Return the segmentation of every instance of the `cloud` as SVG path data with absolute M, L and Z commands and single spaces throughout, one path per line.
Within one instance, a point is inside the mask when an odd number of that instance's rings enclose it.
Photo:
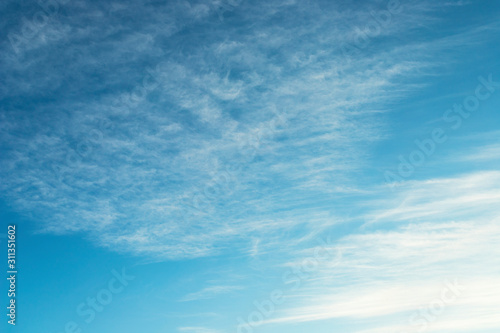
M 226 294 L 235 291 L 243 289 L 243 287 L 239 286 L 211 286 L 203 289 L 197 292 L 191 293 L 184 296 L 178 301 L 184 302 L 202 300 L 214 298 L 222 294 Z
M 342 60 L 332 34 L 340 27 L 316 6 L 304 4 L 266 4 L 263 9 L 243 2 L 234 14 L 248 13 L 243 22 L 250 28 L 245 30 L 225 29 L 235 22 L 229 17 L 222 22 L 200 8 L 175 4 L 157 7 L 132 5 L 136 20 L 148 22 L 129 31 L 117 18 L 126 12 L 113 5 L 88 3 L 83 11 L 68 3 L 67 16 L 58 16 L 58 24 L 69 26 L 67 36 L 25 51 L 23 58 L 7 58 L 2 67 L 7 82 L 1 89 L 21 106 L 18 110 L 7 109 L 2 112 L 2 177 L 7 180 L 1 186 L 6 198 L 15 207 L 39 222 L 40 230 L 59 234 L 84 231 L 98 244 L 120 251 L 160 258 L 184 258 L 211 255 L 250 232 L 269 235 L 308 223 L 306 217 L 285 220 L 274 215 L 273 210 L 293 210 L 294 202 L 312 203 L 319 194 L 347 188 L 344 183 L 365 163 L 366 145 L 381 139 L 381 122 L 374 117 L 386 101 L 397 97 L 403 92 L 390 93 L 398 81 L 427 64 L 414 59 L 410 62 L 395 53 L 393 63 L 365 59 L 358 68 Z M 203 40 L 195 30 L 187 38 L 178 35 L 183 28 L 197 24 L 214 26 L 213 34 Z M 272 22 L 279 11 L 304 22 L 284 29 Z M 302 9 L 319 16 L 317 21 L 304 20 Z M 105 25 L 96 22 L 105 13 L 111 17 Z M 336 18 L 340 15 L 333 6 L 326 10 Z M 252 24 L 255 18 L 262 24 Z
M 499 216 L 495 207 L 499 176 L 497 172 L 478 172 L 447 179 L 434 179 L 406 182 L 401 191 L 394 194 L 397 200 L 377 200 L 375 206 L 380 207 L 368 216 L 376 216 L 375 220 L 381 223 L 396 222 L 395 228 L 376 228 L 377 224 L 366 225 L 363 232 L 350 234 L 339 239 L 337 245 L 343 252 L 342 260 L 335 267 L 321 265 L 313 278 L 305 285 L 288 297 L 286 304 L 274 317 L 267 320 L 266 325 L 287 324 L 343 318 L 356 319 L 361 328 L 355 332 L 417 332 L 423 325 L 420 309 L 429 307 L 435 299 L 440 299 L 442 290 L 449 283 L 456 280 L 463 290 L 455 301 L 447 305 L 444 313 L 426 324 L 426 332 L 466 331 L 499 327 L 494 315 L 498 311 L 497 294 L 500 277 L 497 270 L 499 253 L 497 244 L 500 240 Z M 301 261 L 299 256 L 294 261 Z
M 262 239 L 262 243 L 279 244 L 284 231 L 302 230 L 307 234 L 315 231 L 312 221 L 335 222 L 310 216 L 313 208 L 319 217 L 331 215 L 338 196 L 365 193 L 366 189 L 360 188 L 358 175 L 370 165 L 370 146 L 388 136 L 384 115 L 391 110 L 390 105 L 421 87 L 417 80 L 443 61 L 430 59 L 429 54 L 477 38 L 475 33 L 427 42 L 389 43 L 385 49 L 365 48 L 371 56 L 354 56 L 347 60 L 338 46 L 353 32 L 343 23 L 352 22 L 362 24 L 368 12 L 341 9 L 334 4 L 326 5 L 297 2 L 252 4 L 244 1 L 220 22 L 216 9 L 180 2 L 163 5 L 133 3 L 128 6 L 90 2 L 67 5 L 54 22 L 64 33 L 61 37 L 27 48 L 21 57 L 9 56 L 2 60 L 1 67 L 5 80 L 1 90 L 7 102 L 1 113 L 1 188 L 5 199 L 16 209 L 38 223 L 39 231 L 59 234 L 83 232 L 96 244 L 117 251 L 160 260 L 190 258 L 219 254 L 228 247 L 247 254 L 253 239 Z M 385 33 L 391 36 L 412 33 L 413 26 L 399 17 Z M 411 10 L 412 22 L 426 19 L 429 8 L 422 5 Z M 11 47 L 4 43 L 1 48 L 8 53 Z M 282 16 L 288 19 L 278 24 L 275 20 Z M 130 24 L 123 24 L 123 18 L 130 18 Z M 246 28 L 235 29 L 235 23 Z
M 384 208 L 372 211 L 367 217 L 368 221 L 372 223 L 384 221 L 394 222 L 399 221 L 419 221 L 431 217 L 436 220 L 440 218 L 448 219 L 484 216 L 495 216 L 494 207 L 500 196 L 499 186 L 500 182 L 500 173 L 496 171 L 483 171 L 451 178 L 443 178 L 424 181 L 409 181 L 401 185 L 392 203 L 393 207 L 388 209 Z
M 431 77 L 456 70 L 450 63 L 463 62 L 463 52 L 496 40 L 499 27 L 497 21 L 462 26 L 461 31 L 442 29 L 438 8 L 466 5 L 466 1 L 405 3 L 401 13 L 354 54 L 343 54 L 341 44 L 352 43 L 384 2 L 373 2 L 364 7 L 324 1 L 244 2 L 224 13 L 211 4 L 181 1 L 120 4 L 90 1 L 69 3 L 16 54 L 7 40 L 0 43 L 1 96 L 0 123 L 0 189 L 3 200 L 38 224 L 37 231 L 62 235 L 77 232 L 101 247 L 153 261 L 188 259 L 222 254 L 249 257 L 256 271 L 279 267 L 294 267 L 315 250 L 309 246 L 316 237 L 333 230 L 343 261 L 320 265 L 313 278 L 287 296 L 267 325 L 343 319 L 355 320 L 354 331 L 387 333 L 416 329 L 408 320 L 437 297 L 448 281 L 460 281 L 465 290 L 429 328 L 429 332 L 468 331 L 498 327 L 498 267 L 500 231 L 497 210 L 500 195 L 500 172 L 473 163 L 494 162 L 499 145 L 490 142 L 497 132 L 442 162 L 452 173 L 399 183 L 392 191 L 372 176 L 378 152 L 393 145 L 384 145 L 394 129 L 389 120 L 403 100 L 406 106 Z M 239 282 L 222 281 L 179 298 L 181 302 L 212 299 L 243 289 Z M 22 14 L 5 11 L 8 33 L 22 30 Z M 218 331 L 199 325 L 180 327 L 179 331 L 209 333 Z M 422 36 L 421 31 L 434 29 L 440 33 Z M 456 161 L 470 169 L 449 168 Z

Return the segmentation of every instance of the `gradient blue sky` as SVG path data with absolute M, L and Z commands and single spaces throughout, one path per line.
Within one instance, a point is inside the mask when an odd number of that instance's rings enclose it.
M 2 312 L 1 332 L 60 333 L 73 320 L 83 332 L 138 332 L 237 333 L 238 318 L 246 319 L 277 289 L 284 293 L 283 301 L 252 332 L 321 333 L 497 332 L 500 328 L 500 229 L 498 211 L 500 196 L 500 65 L 500 3 L 496 1 L 313 1 L 248 1 L 244 0 L 198 1 L 8 1 L 1 2 L 0 87 L 0 233 L 6 233 L 8 223 L 18 225 L 18 325 L 11 328 Z M 95 297 L 122 268 L 135 277 L 89 324 L 75 310 L 88 297 Z M 459 281 L 464 291 L 431 320 L 420 315 L 447 287 L 447 281 Z M 305 275 L 296 275 L 319 247 L 329 254 Z M 438 130 L 440 140 L 428 155 L 421 153 L 415 141 L 428 142 Z M 405 174 L 400 161 L 424 157 Z M 473 111 L 458 111 L 454 105 L 477 102 Z M 7 305 L 6 280 L 1 279 L 1 304 Z M 6 253 L 5 238 L 0 237 L 2 251 Z

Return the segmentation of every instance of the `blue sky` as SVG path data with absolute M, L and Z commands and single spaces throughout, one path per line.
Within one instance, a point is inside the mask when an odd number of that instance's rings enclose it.
M 0 324 L 5 332 L 95 332 L 280 333 L 311 332 L 324 333 L 497 332 L 500 327 L 499 217 L 500 181 L 500 130 L 499 3 L 492 1 L 251 1 L 241 0 L 201 1 L 43 1 L 1 2 L 0 85 L 0 219 L 4 235 L 8 224 L 17 224 L 18 286 L 18 324 L 12 328 L 4 318 Z M 7 304 L 6 281 L 2 280 L 1 302 Z M 89 298 L 102 302 L 92 309 Z M 5 238 L 0 239 L 6 254 Z

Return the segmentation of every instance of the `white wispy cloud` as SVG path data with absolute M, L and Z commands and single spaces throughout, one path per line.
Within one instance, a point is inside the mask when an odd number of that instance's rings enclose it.
M 231 292 L 243 289 L 243 287 L 239 286 L 210 286 L 196 292 L 188 294 L 181 298 L 179 301 L 183 302 L 192 301 L 203 300 L 213 298 L 223 294 L 231 293 Z
M 358 28 L 363 29 L 382 2 L 376 2 L 360 8 L 327 2 L 298 1 L 254 3 L 245 0 L 225 15 L 213 2 L 172 1 L 167 4 L 137 2 L 132 4 L 71 2 L 24 46 L 20 55 L 13 52 L 8 40 L 1 43 L 0 161 L 1 195 L 14 208 L 39 224 L 38 231 L 59 234 L 80 233 L 102 247 L 152 260 L 174 260 L 228 253 L 250 257 L 257 270 L 279 267 L 295 267 L 315 251 L 310 246 L 314 239 L 330 230 L 342 230 L 335 242 L 342 254 L 342 260 L 319 265 L 314 275 L 299 289 L 291 292 L 266 325 L 283 325 L 342 318 L 356 321 L 355 331 L 364 333 L 414 331 L 420 329 L 409 320 L 437 297 L 448 281 L 459 281 L 464 290 L 437 320 L 428 324 L 428 332 L 456 332 L 498 328 L 500 230 L 497 208 L 500 197 L 500 171 L 474 166 L 465 172 L 399 183 L 392 191 L 368 175 L 374 168 L 373 145 L 391 137 L 387 119 L 396 104 L 426 85 L 421 80 L 437 76 L 436 67 L 445 72 L 454 70 L 447 64 L 460 61 L 464 54 L 455 50 L 497 41 L 499 23 L 483 22 L 449 34 L 445 30 L 428 40 L 413 38 L 415 31 L 441 21 L 434 12 L 442 6 L 466 6 L 469 2 L 403 2 L 403 10 L 354 54 L 345 56 L 340 45 L 355 44 Z M 499 133 L 490 133 L 487 141 L 447 158 L 446 163 L 496 162 L 500 146 L 486 143 Z M 242 289 L 239 282 L 221 281 L 179 298 L 181 302 L 221 298 Z M 199 324 L 177 328 L 180 332 L 215 333 L 220 331 Z M 15 32 L 20 30 L 22 17 L 13 17 Z M 342 228 L 349 222 L 354 226 L 348 233 Z
M 374 210 L 367 217 L 368 222 L 388 221 L 392 222 L 401 221 L 413 221 L 417 222 L 430 217 L 436 220 L 440 218 L 445 219 L 462 218 L 482 216 L 491 216 L 496 214 L 493 208 L 500 197 L 500 171 L 486 171 L 450 178 L 433 179 L 426 181 L 410 181 L 405 183 L 398 189 L 398 193 L 392 203 L 394 208 Z
M 85 232 L 98 244 L 114 250 L 163 259 L 198 257 L 218 253 L 230 243 L 246 254 L 254 239 L 265 239 L 260 244 L 278 244 L 284 230 L 302 230 L 309 234 L 317 227 L 311 220 L 326 225 L 336 222 L 313 218 L 303 207 L 314 208 L 318 215 L 330 213 L 338 194 L 367 193 L 359 185 L 357 177 L 370 163 L 370 145 L 388 136 L 383 115 L 390 110 L 391 103 L 410 94 L 421 85 L 414 80 L 430 74 L 429 69 L 443 61 L 429 58 L 429 54 L 476 38 L 478 33 L 428 42 L 391 43 L 383 50 L 369 47 L 363 50 L 371 56 L 358 55 L 346 60 L 338 45 L 349 39 L 353 22 L 361 26 L 369 13 L 368 9 L 346 11 L 334 5 L 323 8 L 311 3 L 292 2 L 284 4 L 271 2 L 259 7 L 243 2 L 234 13 L 245 13 L 240 23 L 249 29 L 227 29 L 233 17 L 220 21 L 214 8 L 177 3 L 160 6 L 131 5 L 127 10 L 117 5 L 68 4 L 65 16 L 60 14 L 55 22 L 70 29 L 62 37 L 26 50 L 22 58 L 10 56 L 1 61 L 5 77 L 1 92 L 18 103 L 31 98 L 31 102 L 16 110 L 7 107 L 2 113 L 2 189 L 5 197 L 15 208 L 40 222 L 40 231 L 55 233 Z M 384 31 L 385 36 L 411 33 L 413 27 L 406 18 L 427 23 L 429 6 L 408 4 L 407 10 Z M 147 18 L 147 24 L 128 29 L 112 19 L 104 24 L 87 25 L 103 15 L 104 7 L 117 17 L 132 11 L 137 19 Z M 402 208 L 372 214 L 373 219 L 412 213 L 423 215 L 426 207 Z M 209 38 L 194 32 L 187 37 L 182 35 L 185 28 L 205 24 L 213 28 Z M 272 22 L 275 17 L 282 14 L 291 19 L 283 27 Z M 464 196 L 460 200 L 471 205 L 481 199 Z M 159 82 L 158 87 L 140 91 L 152 82 Z M 490 201 L 496 198 L 493 189 L 485 194 Z M 2 43 L 3 51 L 11 46 Z
M 381 61 L 385 54 L 362 60 L 358 65 L 345 61 L 332 37 L 344 38 L 342 33 L 333 34 L 340 26 L 315 6 L 291 3 L 286 6 L 270 3 L 263 9 L 241 4 L 250 16 L 254 15 L 261 23 L 244 32 L 223 29 L 223 23 L 206 39 L 197 43 L 198 35 L 193 35 L 192 45 L 181 44 L 176 35 L 181 28 L 207 19 L 208 12 L 199 8 L 172 5 L 160 9 L 136 8 L 136 14 L 151 18 L 148 25 L 114 39 L 110 37 L 124 29 L 119 24 L 78 28 L 82 20 L 97 17 L 100 9 L 92 7 L 82 17 L 68 9 L 69 16 L 58 19 L 79 32 L 26 53 L 28 61 L 8 59 L 7 83 L 3 91 L 13 96 L 60 96 L 50 102 L 37 104 L 37 114 L 29 121 L 29 111 L 2 113 L 5 127 L 1 138 L 8 149 L 1 172 L 5 179 L 2 188 L 16 208 L 37 217 L 41 230 L 58 233 L 85 231 L 99 244 L 116 250 L 167 258 L 196 257 L 216 253 L 230 242 L 252 232 L 269 235 L 280 230 L 307 224 L 307 216 L 284 220 L 273 215 L 274 209 L 291 210 L 297 200 L 309 205 L 322 193 L 344 192 L 353 172 L 365 165 L 366 145 L 383 137 L 382 122 L 375 117 L 386 101 L 401 97 L 405 92 L 393 89 L 404 77 L 429 64 L 396 52 L 392 62 Z M 320 18 L 285 30 L 271 23 L 274 14 L 283 11 L 300 19 L 303 8 Z M 70 68 L 58 70 L 51 55 L 58 42 L 63 44 L 62 60 L 82 51 L 79 40 L 93 39 L 95 44 L 85 51 L 85 57 L 73 57 Z M 151 71 L 160 85 L 139 98 L 142 89 L 152 81 Z M 342 17 L 333 6 L 327 10 L 335 17 Z M 91 78 L 85 70 L 89 68 L 101 78 Z M 237 165 L 242 167 L 240 172 L 226 174 Z M 277 50 L 279 59 L 269 57 Z M 163 27 L 174 25 L 166 34 Z M 39 73 L 49 73 L 41 81 Z M 318 35 L 311 40 L 308 36 L 313 32 Z M 64 82 L 74 77 L 75 84 Z M 122 11 L 115 6 L 112 13 Z
M 427 332 L 447 332 L 497 328 L 500 323 L 494 314 L 500 309 L 497 301 L 500 279 L 498 273 L 500 230 L 498 213 L 496 208 L 498 201 L 496 193 L 500 184 L 498 172 L 478 172 L 448 179 L 436 179 L 406 182 L 407 189 L 394 194 L 398 200 L 380 200 L 375 204 L 379 208 L 372 213 L 378 222 L 397 222 L 396 228 L 378 230 L 374 224 L 365 226 L 365 231 L 343 237 L 337 242 L 342 251 L 342 260 L 335 267 L 320 265 L 313 279 L 288 298 L 286 305 L 277 315 L 267 320 L 267 324 L 285 324 L 341 318 L 356 319 L 361 328 L 353 331 L 360 332 L 416 332 L 423 327 L 420 309 L 429 307 L 433 301 L 440 298 L 440 292 L 449 282 L 458 281 L 461 291 L 455 302 L 446 305 L 445 313 L 425 324 Z M 391 207 L 399 202 L 404 202 L 398 207 Z

